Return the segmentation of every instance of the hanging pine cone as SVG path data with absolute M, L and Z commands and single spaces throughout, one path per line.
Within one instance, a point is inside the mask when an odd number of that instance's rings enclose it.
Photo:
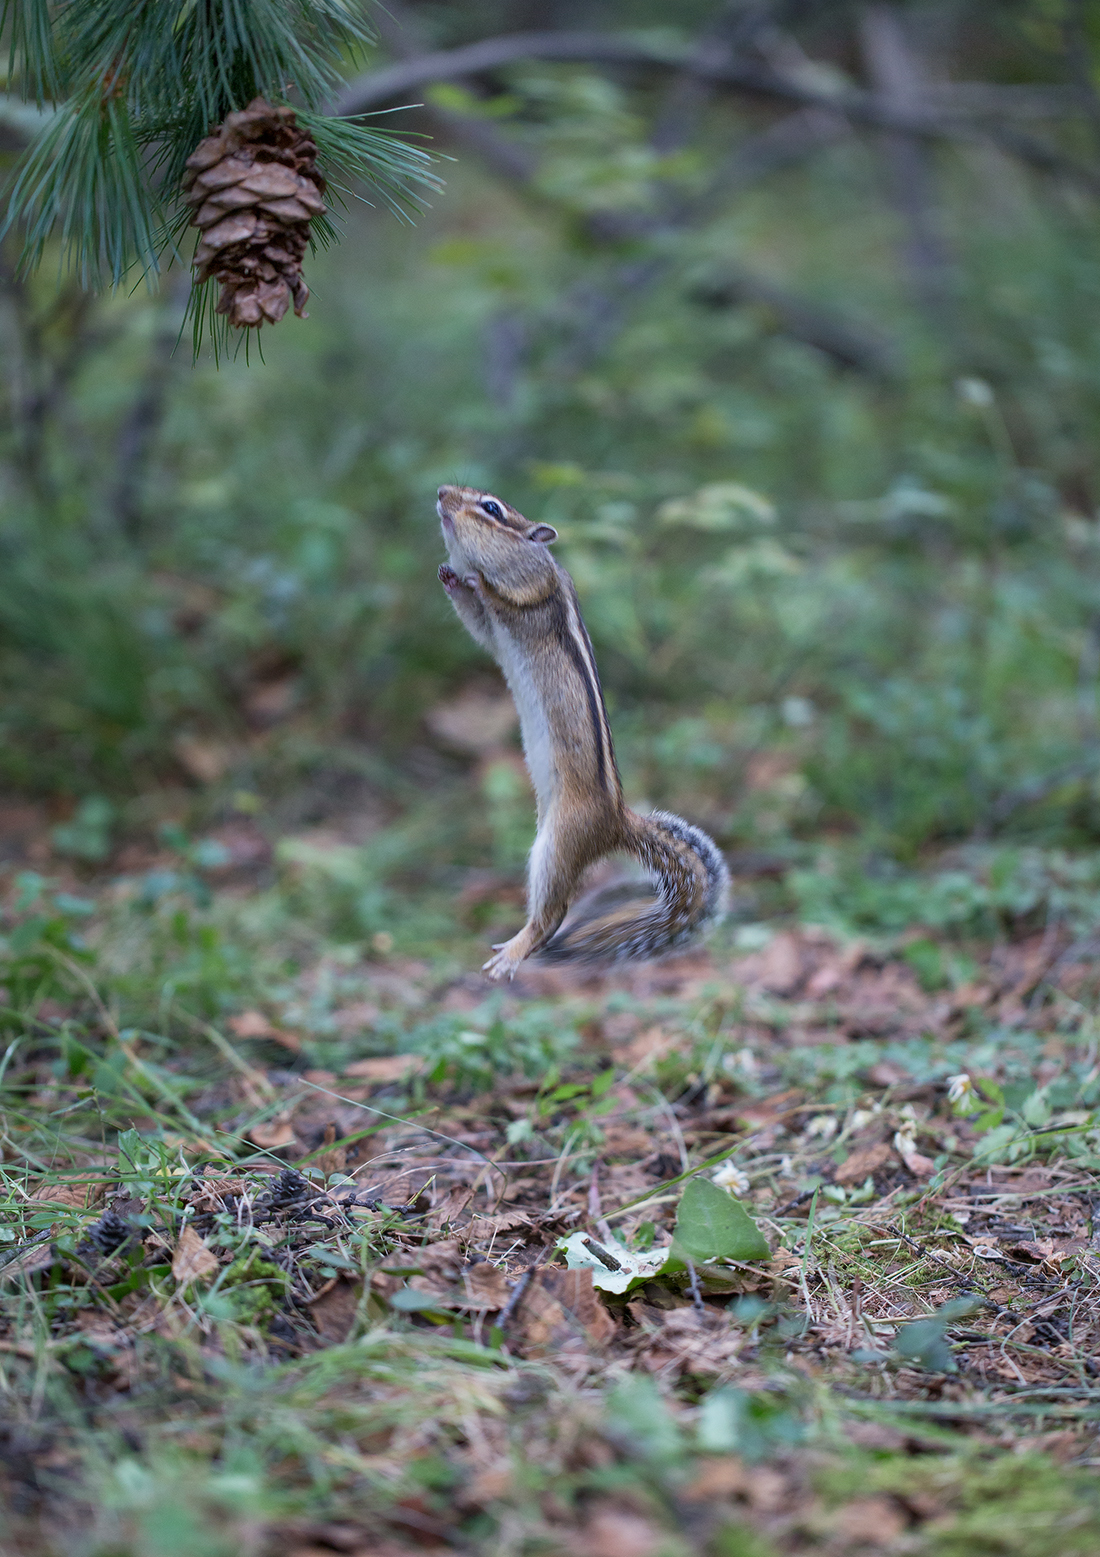
M 214 277 L 222 284 L 217 310 L 239 329 L 281 320 L 293 299 L 294 312 L 302 318 L 309 293 L 300 269 L 309 240 L 311 219 L 324 212 L 324 179 L 316 167 L 317 147 L 311 136 L 298 127 L 292 108 L 275 107 L 258 96 L 243 110 L 230 113 L 219 128 L 201 142 L 187 161 L 184 183 L 186 202 L 195 209 L 192 222 L 202 233 L 193 261 L 197 284 Z

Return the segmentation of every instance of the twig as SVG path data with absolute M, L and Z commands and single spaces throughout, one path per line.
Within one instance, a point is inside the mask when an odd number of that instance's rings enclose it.
M 505 34 L 454 49 L 426 53 L 365 75 L 348 84 L 329 109 L 335 116 L 359 116 L 432 83 L 488 72 L 524 60 L 576 61 L 597 64 L 632 64 L 689 73 L 722 86 L 767 99 L 809 106 L 844 115 L 854 122 L 933 140 L 993 141 L 1035 167 L 1070 178 L 1096 193 L 1100 191 L 1100 174 L 1048 144 L 1016 130 L 1010 124 L 991 126 L 966 121 L 965 96 L 960 95 L 953 113 L 924 106 L 914 112 L 886 103 L 876 94 L 859 90 L 828 91 L 814 88 L 779 71 L 746 65 L 718 54 L 679 49 L 625 34 L 573 31 Z M 1013 112 L 1006 97 L 1005 115 Z

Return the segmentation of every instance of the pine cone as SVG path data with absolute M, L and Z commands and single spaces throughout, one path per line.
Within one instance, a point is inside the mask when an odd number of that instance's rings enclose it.
M 293 299 L 295 313 L 303 318 L 309 293 L 301 272 L 312 217 L 323 214 L 325 181 L 316 168 L 317 146 L 310 135 L 298 127 L 291 107 L 275 107 L 258 96 L 243 110 L 230 113 L 219 128 L 201 142 L 186 163 L 184 186 L 186 203 L 194 208 L 192 222 L 202 233 L 192 264 L 198 285 L 214 276 L 222 285 L 217 310 L 239 329 L 281 320 Z

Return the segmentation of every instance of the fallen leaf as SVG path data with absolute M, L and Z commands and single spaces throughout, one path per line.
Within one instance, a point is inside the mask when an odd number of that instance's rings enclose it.
M 884 1450 L 895 1452 L 905 1447 L 906 1435 L 895 1428 L 884 1423 L 869 1421 L 850 1420 L 844 1423 L 844 1436 L 847 1441 L 867 1450 Z
M 193 1193 L 188 1198 L 188 1204 L 194 1209 L 201 1212 L 218 1212 L 224 1210 L 225 1197 L 229 1195 L 238 1196 L 245 1193 L 252 1187 L 247 1179 L 236 1177 L 224 1177 L 204 1176 Z
M 662 1273 L 669 1262 L 671 1251 L 666 1245 L 646 1252 L 635 1251 L 613 1238 L 596 1239 L 581 1230 L 557 1241 L 556 1247 L 565 1254 L 568 1269 L 589 1271 L 594 1286 L 615 1294 L 620 1294 Z
M 907 1520 L 898 1505 L 887 1495 L 875 1495 L 856 1500 L 838 1509 L 833 1516 L 832 1522 L 837 1533 L 847 1542 L 857 1544 L 879 1545 L 896 1540 L 907 1529 Z
M 300 1052 L 301 1043 L 297 1036 L 274 1026 L 263 1014 L 255 1010 L 248 1010 L 229 1019 L 227 1024 L 236 1037 L 244 1039 L 251 1038 L 268 1039 L 278 1043 L 295 1053 Z
M 355 1061 L 345 1066 L 343 1074 L 347 1076 L 366 1079 L 378 1083 L 384 1083 L 402 1080 L 410 1075 L 421 1073 L 425 1067 L 424 1058 L 416 1055 L 395 1055 L 370 1058 Z
M 1057 1264 L 1071 1259 L 1079 1252 L 1087 1248 L 1087 1244 L 1078 1242 L 1070 1246 L 1056 1247 L 1053 1241 L 1049 1240 L 1021 1240 L 1009 1245 L 1003 1245 L 1004 1252 L 1014 1259 L 1028 1262 Z
M 233 763 L 234 755 L 232 749 L 223 743 L 203 738 L 180 735 L 172 743 L 177 759 L 188 775 L 204 784 L 213 784 L 223 777 Z
M 461 1230 L 461 1237 L 465 1243 L 472 1244 L 494 1239 L 502 1232 L 510 1231 L 520 1227 L 528 1227 L 532 1225 L 532 1214 L 521 1209 L 496 1215 L 486 1216 L 475 1216 L 467 1226 Z
M 85 1209 L 102 1198 L 102 1185 L 90 1182 L 84 1183 L 52 1184 L 41 1184 L 30 1191 L 31 1200 L 36 1203 L 54 1204 Z
M 752 1475 L 739 1457 L 728 1455 L 707 1457 L 693 1480 L 684 1490 L 684 1497 L 694 1501 L 706 1501 L 748 1493 Z
M 534 1271 L 523 1293 L 516 1318 L 524 1353 L 531 1357 L 552 1355 L 568 1343 L 580 1340 L 587 1346 L 602 1347 L 610 1341 L 616 1330 L 615 1322 L 595 1294 L 591 1270 L 570 1270 L 543 1265 Z
M 484 1261 L 464 1269 L 462 1277 L 466 1298 L 461 1306 L 485 1310 L 500 1310 L 507 1306 L 511 1291 L 504 1271 L 488 1262 Z
M 364 1284 L 341 1277 L 337 1279 L 334 1285 L 309 1305 L 309 1312 L 322 1338 L 332 1344 L 342 1344 L 348 1340 L 352 1331 Z
M 346 1167 L 348 1150 L 346 1146 L 336 1144 L 336 1125 L 330 1121 L 325 1128 L 322 1144 L 325 1149 L 311 1159 L 309 1166 L 309 1170 L 326 1178 L 333 1173 L 343 1173 Z
M 836 1183 L 841 1185 L 858 1184 L 892 1161 L 893 1154 L 889 1145 L 884 1142 L 852 1152 L 844 1162 L 836 1170 L 834 1177 Z
M 935 1165 L 933 1161 L 919 1152 L 914 1145 L 907 1144 L 908 1138 L 900 1133 L 895 1136 L 894 1146 L 897 1153 L 910 1173 L 917 1177 L 929 1177 L 935 1172 Z
M 795 1089 L 789 1089 L 783 1092 L 741 1104 L 736 1104 L 729 1110 L 731 1117 L 752 1129 L 759 1129 L 776 1122 L 794 1112 L 804 1099 L 804 1093 Z
M 509 1495 L 514 1485 L 513 1469 L 508 1461 L 479 1470 L 459 1495 L 458 1502 L 465 1508 L 482 1508 Z
M 247 1132 L 247 1139 L 263 1149 L 272 1150 L 291 1146 L 296 1140 L 294 1129 L 288 1115 L 281 1115 L 267 1122 L 258 1124 Z
M 677 1034 L 666 1031 L 658 1026 L 652 1026 L 632 1039 L 627 1045 L 614 1048 L 614 1056 L 618 1062 L 634 1071 L 640 1071 L 663 1056 L 677 1042 Z
M 783 932 L 774 936 L 759 956 L 758 980 L 768 992 L 778 995 L 789 994 L 799 982 L 802 962 L 801 947 L 797 937 L 787 932 Z
M 580 1547 L 575 1549 L 585 1557 L 651 1557 L 663 1543 L 662 1535 L 655 1527 L 635 1513 L 617 1509 L 604 1509 L 593 1514 L 582 1529 Z
M 172 1261 L 172 1274 L 177 1283 L 184 1285 L 212 1274 L 219 1268 L 219 1261 L 190 1225 L 185 1225 L 180 1234 Z
M 46 1240 L 31 1245 L 0 1267 L 0 1282 L 14 1281 L 38 1274 L 52 1267 L 56 1261 L 53 1245 Z

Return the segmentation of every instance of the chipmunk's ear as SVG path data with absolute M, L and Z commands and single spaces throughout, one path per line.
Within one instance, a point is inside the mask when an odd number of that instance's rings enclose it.
M 536 543 L 549 544 L 557 540 L 558 532 L 551 526 L 544 524 L 537 524 L 527 535 L 528 540 Z

